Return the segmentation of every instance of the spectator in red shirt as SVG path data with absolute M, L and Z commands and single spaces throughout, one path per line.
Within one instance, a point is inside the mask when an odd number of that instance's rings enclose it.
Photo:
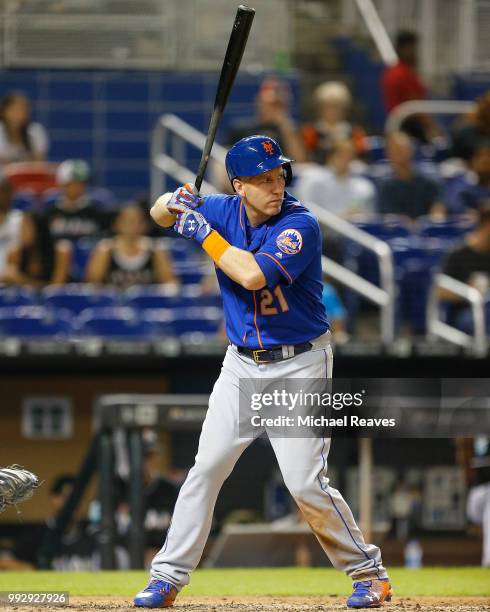
M 386 68 L 382 76 L 381 82 L 385 108 L 388 113 L 404 102 L 408 101 L 425 99 L 427 95 L 427 89 L 417 71 L 417 52 L 418 38 L 414 32 L 406 31 L 399 31 L 396 37 L 396 49 L 399 59 L 398 63 Z M 418 114 L 411 116 L 404 120 L 400 129 L 420 141 L 428 143 L 435 130 L 433 123 L 427 115 Z

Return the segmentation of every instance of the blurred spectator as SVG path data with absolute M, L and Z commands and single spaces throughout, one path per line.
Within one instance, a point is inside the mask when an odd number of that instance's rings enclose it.
M 274 138 L 280 145 L 285 155 L 299 162 L 305 161 L 306 154 L 300 133 L 291 116 L 290 108 L 292 99 L 292 95 L 289 83 L 278 78 L 268 77 L 262 81 L 255 99 L 255 116 L 249 116 L 232 124 L 225 137 L 225 145 L 230 146 L 242 138 L 256 134 L 263 134 Z M 211 167 L 213 185 L 217 185 L 220 192 L 225 193 L 234 193 L 226 172 L 224 164 L 214 162 Z
M 161 547 L 162 535 L 164 540 L 170 524 L 173 511 L 178 495 L 179 486 L 161 473 L 161 447 L 159 443 L 157 434 L 152 430 L 144 430 L 143 435 L 143 468 L 144 502 L 145 554 L 146 566 Z M 124 538 L 129 527 L 129 506 L 126 500 L 128 496 L 127 482 L 123 480 L 120 484 L 123 502 L 119 504 L 117 520 L 119 533 Z
M 379 211 L 383 214 L 391 214 L 405 215 L 414 219 L 422 215 L 435 214 L 444 214 L 445 209 L 440 200 L 439 186 L 435 181 L 417 170 L 414 163 L 414 146 L 409 136 L 401 131 L 388 135 L 386 142 L 387 155 L 391 163 L 393 176 L 382 180 L 379 187 Z
M 325 151 L 330 149 L 336 141 L 343 141 L 352 139 L 356 153 L 363 153 L 366 147 L 365 132 L 361 127 L 352 125 L 347 119 L 353 99 L 345 83 L 334 81 L 329 81 L 321 84 L 315 89 L 314 96 L 317 108 L 318 118 L 315 123 L 304 125 L 302 131 L 304 143 L 308 154 L 312 161 L 323 164 Z
M 7 271 L 5 281 L 7 283 L 40 288 L 48 284 L 63 284 L 69 281 L 72 256 L 71 245 L 65 240 L 53 241 L 44 220 L 40 218 L 26 217 L 22 233 L 21 244 L 11 250 L 7 259 Z
M 472 157 L 481 140 L 486 139 L 490 140 L 490 90 L 478 98 L 476 110 L 474 114 L 470 119 L 468 124 L 458 130 L 453 137 L 453 147 L 452 152 L 453 156 L 458 157 L 468 162 Z
M 25 222 L 25 218 L 23 212 L 11 209 L 13 192 L 12 187 L 8 180 L 0 178 L 0 284 L 6 281 L 10 274 L 7 270 L 7 261 L 9 252 L 13 249 L 19 246 L 21 239 Z
M 53 239 L 62 239 L 74 240 L 87 237 L 92 238 L 102 237 L 109 229 L 112 218 L 112 212 L 105 209 L 92 199 L 88 191 L 88 184 L 90 177 L 90 168 L 84 160 L 66 160 L 59 165 L 57 172 L 57 181 L 61 188 L 61 193 L 58 199 L 50 206 L 46 210 L 43 216 Z
M 402 30 L 397 33 L 395 45 L 399 60 L 396 64 L 386 68 L 382 74 L 381 83 L 386 112 L 389 113 L 404 102 L 412 100 L 424 100 L 427 96 L 427 89 L 417 71 L 417 64 L 418 38 L 414 32 Z M 436 126 L 428 116 L 423 114 L 416 114 L 406 118 L 401 125 L 400 129 L 421 142 L 429 142 L 437 132 Z
M 478 215 L 478 224 L 475 230 L 467 236 L 464 244 L 456 248 L 448 254 L 447 258 L 442 267 L 442 272 L 477 289 L 484 295 L 488 296 L 490 289 L 490 201 L 481 204 Z M 469 311 L 468 302 L 463 302 L 459 296 L 445 289 L 439 288 L 438 293 L 440 299 L 453 304 L 449 314 L 451 322 L 460 327 L 466 327 L 466 316 Z
M 485 140 L 480 140 L 473 150 L 473 152 L 469 160 L 469 172 L 462 176 L 456 176 L 447 183 L 445 190 L 444 200 L 449 213 L 454 214 L 463 214 L 478 210 L 481 201 L 490 198 L 490 139 Z
M 256 115 L 232 126 L 226 140 L 227 144 L 232 144 L 244 137 L 256 134 L 265 134 L 275 139 L 279 144 L 285 155 L 299 162 L 304 161 L 306 157 L 302 141 L 297 128 L 290 114 L 290 108 L 292 95 L 289 84 L 285 81 L 275 78 L 266 78 L 262 82 L 255 100 Z
M 114 223 L 115 234 L 114 238 L 102 240 L 95 250 L 89 262 L 86 276 L 87 282 L 106 284 L 122 289 L 135 285 L 158 283 L 177 283 L 177 279 L 174 273 L 171 260 L 166 251 L 156 246 L 153 240 L 144 235 L 148 229 L 146 218 L 140 206 L 132 204 L 123 208 L 118 214 Z
M 410 518 L 412 507 L 412 497 L 408 485 L 403 481 L 397 482 L 391 496 L 391 505 L 390 509 L 393 523 L 392 524 L 393 531 L 396 538 L 401 540 L 405 540 L 409 537 Z
M 44 128 L 38 123 L 31 121 L 31 110 L 29 102 L 24 94 L 17 92 L 13 92 L 6 95 L 0 102 L 0 166 L 11 162 L 26 161 L 41 161 L 45 159 L 48 148 L 48 139 Z
M 4 569 L 12 568 L 23 569 L 33 569 L 38 566 L 40 553 L 45 549 L 47 539 L 51 537 L 56 525 L 55 519 L 62 509 L 72 491 L 75 480 L 72 475 L 60 475 L 53 482 L 50 489 L 50 501 L 53 515 L 46 519 L 45 523 L 32 530 L 27 531 L 17 541 L 12 552 L 14 557 L 9 560 L 10 564 L 3 564 Z M 99 565 L 98 556 L 96 550 L 96 536 L 95 529 L 86 519 L 74 518 L 62 537 L 60 549 L 52 563 L 52 568 L 59 571 L 66 570 L 91 570 L 98 569 Z
M 334 142 L 324 158 L 325 167 L 313 166 L 303 169 L 293 190 L 298 199 L 306 203 L 313 202 L 338 215 L 346 217 L 359 213 L 372 213 L 375 207 L 375 189 L 373 184 L 366 178 L 353 174 L 351 166 L 356 154 L 353 142 L 348 140 Z

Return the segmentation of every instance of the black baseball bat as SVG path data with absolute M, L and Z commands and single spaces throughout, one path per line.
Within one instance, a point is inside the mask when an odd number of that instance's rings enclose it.
M 249 34 L 255 13 L 255 9 L 240 5 L 238 8 L 225 55 L 218 85 L 212 114 L 204 147 L 195 181 L 195 185 L 198 191 L 200 190 L 212 147 L 215 139 L 216 133 L 242 58 Z

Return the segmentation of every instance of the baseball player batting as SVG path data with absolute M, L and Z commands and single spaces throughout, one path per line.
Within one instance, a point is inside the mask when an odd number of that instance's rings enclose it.
M 134 598 L 134 605 L 142 607 L 170 607 L 200 560 L 209 533 L 217 495 L 241 454 L 253 439 L 239 437 L 239 384 L 241 379 L 255 379 L 259 391 L 261 379 L 330 378 L 332 374 L 332 355 L 329 326 L 322 301 L 321 234 L 317 220 L 302 204 L 284 190 L 292 178 L 291 160 L 285 157 L 277 143 L 267 136 L 255 135 L 236 142 L 226 155 L 226 169 L 236 195 L 211 195 L 201 198 L 194 187 L 188 184 L 173 193 L 160 196 L 151 209 L 151 216 L 162 227 L 171 227 L 184 237 L 198 242 L 215 263 L 223 301 L 229 346 L 209 401 L 209 409 L 204 421 L 195 462 L 180 492 L 165 543 L 152 562 L 150 583 Z M 354 579 L 353 592 L 347 601 L 349 608 L 377 607 L 391 599 L 392 591 L 379 548 L 366 542 L 341 494 L 330 486 L 326 473 L 330 440 L 322 438 L 292 438 L 270 437 L 285 483 L 333 565 Z

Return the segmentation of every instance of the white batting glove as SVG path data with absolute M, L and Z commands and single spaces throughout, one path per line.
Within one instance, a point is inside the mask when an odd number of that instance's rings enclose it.
M 188 207 L 183 207 L 186 209 L 182 212 L 177 214 L 174 230 L 179 234 L 185 238 L 194 240 L 201 245 L 213 230 L 202 214 Z

